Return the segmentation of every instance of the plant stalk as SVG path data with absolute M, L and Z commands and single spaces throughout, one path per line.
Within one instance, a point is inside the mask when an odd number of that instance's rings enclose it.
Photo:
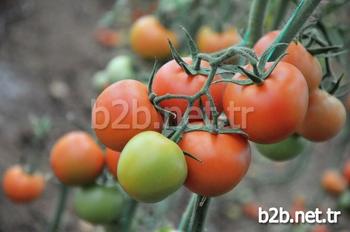
M 302 0 L 295 10 L 291 17 L 289 19 L 285 26 L 283 28 L 281 32 L 273 43 L 272 45 L 275 45 L 281 43 L 285 43 L 289 44 L 294 38 L 300 30 L 307 20 L 312 14 L 318 5 L 321 1 L 322 0 Z M 279 46 L 270 53 L 269 60 L 272 61 L 278 58 L 286 49 L 286 47 Z
M 197 195 L 196 197 L 195 206 L 193 210 L 193 213 L 191 221 L 189 230 L 185 231 L 188 232 L 202 232 L 204 227 L 205 222 L 207 213 L 208 211 L 210 200 L 211 199 L 203 196 Z
M 288 9 L 289 3 L 290 0 L 277 0 L 276 2 L 276 6 L 274 10 L 274 12 L 270 12 L 274 14 L 273 20 L 272 23 L 271 27 L 272 26 L 271 30 L 275 30 L 278 29 L 286 14 Z
M 196 202 L 197 197 L 196 194 L 192 194 L 191 198 L 187 205 L 186 209 L 182 217 L 179 225 L 178 228 L 179 231 L 188 231 L 192 216 L 193 212 Z
M 123 213 L 121 220 L 120 226 L 121 230 L 119 231 L 124 232 L 129 232 L 131 228 L 133 219 L 135 214 L 137 210 L 138 202 L 133 199 L 130 198 L 126 209 Z
M 53 219 L 52 220 L 49 225 L 48 232 L 57 232 L 59 229 L 62 218 L 63 213 L 66 205 L 66 203 L 68 196 L 69 188 L 65 185 L 64 184 L 60 184 L 60 191 L 58 200 L 56 208 Z
M 260 38 L 263 33 L 263 26 L 268 0 L 253 0 L 252 4 L 251 4 L 249 16 L 248 27 L 245 33 L 244 38 L 242 45 L 248 47 L 253 47 L 254 43 Z

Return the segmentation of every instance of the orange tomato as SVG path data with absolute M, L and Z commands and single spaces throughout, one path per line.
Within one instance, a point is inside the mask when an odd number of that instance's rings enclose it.
M 120 156 L 120 152 L 112 150 L 107 148 L 106 150 L 105 161 L 105 162 L 110 173 L 115 177 L 117 177 L 117 168 Z
M 343 170 L 343 174 L 349 185 L 350 185 L 350 160 L 347 160 L 344 165 Z
M 185 152 L 187 152 L 197 158 L 199 161 L 187 156 L 185 157 L 187 163 L 188 173 L 185 185 L 191 191 L 200 195 L 209 197 L 221 195 L 233 189 L 241 180 L 245 175 L 249 167 L 251 159 L 251 156 L 249 144 L 246 139 L 238 135 L 226 134 L 213 134 L 203 131 L 194 131 L 192 132 L 184 133 L 179 143 L 180 148 Z
M 198 31 L 196 39 L 198 47 L 201 52 L 209 53 L 218 51 L 231 46 L 239 43 L 241 39 L 241 38 L 236 29 L 232 27 L 231 27 L 227 29 L 222 32 L 216 32 L 211 28 L 208 26 L 202 26 Z
M 280 62 L 271 74 L 262 84 L 256 85 L 256 84 L 245 86 L 234 84 L 228 84 L 224 93 L 223 100 L 224 111 L 227 116 L 230 123 L 231 127 L 235 127 L 240 128 L 248 134 L 248 139 L 257 143 L 267 144 L 272 143 L 276 143 L 285 139 L 296 131 L 297 127 L 301 124 L 306 114 L 308 102 L 308 90 L 306 82 L 301 72 L 290 63 Z M 247 77 L 237 73 L 234 78 L 239 79 L 246 79 Z M 268 63 L 267 67 L 271 67 L 271 63 Z
M 51 150 L 50 163 L 56 177 L 63 183 L 67 185 L 83 185 L 91 183 L 101 174 L 104 166 L 104 159 L 103 152 L 90 135 L 82 131 L 74 131 L 66 134 L 57 141 Z
M 309 104 L 307 112 L 302 124 L 299 125 L 297 132 L 308 140 L 316 142 L 325 141 L 330 139 L 339 133 L 345 124 L 346 118 L 346 112 L 345 108 L 341 102 L 335 97 L 329 94 L 325 91 L 319 89 L 314 91 L 310 95 L 309 100 Z
M 5 195 L 12 201 L 18 203 L 25 203 L 30 202 L 38 198 L 42 193 L 44 189 L 45 185 L 45 181 L 44 177 L 40 174 L 35 173 L 33 174 L 26 173 L 22 167 L 18 165 L 15 165 L 6 170 L 4 175 L 2 184 Z
M 305 48 L 302 44 L 296 41 L 292 41 L 289 45 L 286 51 L 287 55 L 281 60 L 291 64 L 298 68 L 302 73 L 308 85 L 310 91 L 315 90 L 320 84 L 322 77 L 322 68 L 317 58 L 312 56 Z M 263 36 L 259 41 L 255 44 L 254 49 L 259 56 L 263 54 L 263 53 L 273 42 L 276 38 L 280 32 L 278 31 L 272 31 Z
M 321 182 L 322 187 L 328 192 L 334 195 L 339 195 L 343 192 L 344 192 L 347 186 L 346 180 L 344 178 L 338 171 L 334 170 L 326 170 L 323 174 Z
M 130 35 L 130 41 L 132 49 L 139 55 L 144 58 L 154 59 L 155 57 L 161 59 L 169 57 L 170 53 L 170 49 L 168 43 L 168 38 L 176 48 L 178 46 L 178 42 L 175 33 L 171 31 L 164 27 L 156 17 L 152 15 L 148 15 L 140 18 L 132 25 Z
M 99 140 L 109 148 L 116 151 L 121 151 L 128 141 L 137 134 L 141 132 L 150 130 L 160 132 L 162 124 L 162 119 L 160 115 L 149 100 L 147 87 L 141 82 L 134 80 L 121 80 L 107 87 L 97 98 L 92 111 L 92 125 Z

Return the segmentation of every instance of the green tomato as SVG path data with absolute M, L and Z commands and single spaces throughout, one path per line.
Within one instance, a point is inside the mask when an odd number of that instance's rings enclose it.
M 85 220 L 91 223 L 98 224 L 107 224 L 117 220 L 120 216 L 122 211 L 124 199 L 122 194 L 116 186 L 112 187 L 93 185 L 88 187 L 79 188 L 75 193 L 73 201 L 73 205 L 76 213 L 80 218 Z
M 182 186 L 187 176 L 187 167 L 184 155 L 181 149 L 176 143 L 159 133 L 151 131 L 147 131 L 138 134 L 131 139 L 122 150 L 118 165 L 117 173 L 119 182 L 123 188 L 130 196 L 139 201 L 149 203 L 159 202 L 174 192 Z
M 256 144 L 256 147 L 259 152 L 264 156 L 272 160 L 277 161 L 284 161 L 289 160 L 294 158 L 298 155 L 304 150 L 305 146 L 305 140 L 302 138 L 298 136 L 290 136 L 290 137 L 278 143 L 272 144 Z
M 110 83 L 113 83 L 117 81 L 134 77 L 134 74 L 132 62 L 131 58 L 128 56 L 118 56 L 109 61 L 109 62 L 106 67 L 106 74 Z
M 98 90 L 102 90 L 109 85 L 109 82 L 108 77 L 105 71 L 98 71 L 93 77 L 93 86 Z
M 339 209 L 349 212 L 350 212 L 350 191 L 346 191 L 339 197 L 338 201 L 338 205 Z

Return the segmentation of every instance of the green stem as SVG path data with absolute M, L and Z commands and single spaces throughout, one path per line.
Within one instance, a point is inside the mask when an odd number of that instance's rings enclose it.
M 195 206 L 193 210 L 193 213 L 189 230 L 185 231 L 188 232 L 202 232 L 203 230 L 206 217 L 209 206 L 210 200 L 209 198 L 203 196 L 197 195 L 196 197 Z
M 138 202 L 130 198 L 127 208 L 123 211 L 123 216 L 122 216 L 120 224 L 121 232 L 129 232 L 131 228 L 133 219 L 135 214 L 137 210 Z
M 179 231 L 188 231 L 192 216 L 193 212 L 196 202 L 197 197 L 196 194 L 193 194 L 190 200 L 182 217 L 179 225 L 178 228 Z
M 253 0 L 252 4 L 251 5 L 247 30 L 244 36 L 243 45 L 248 47 L 252 47 L 256 41 L 260 38 L 263 32 L 263 24 L 267 7 L 268 0 Z
M 289 2 L 291 0 L 277 0 L 275 4 L 276 4 L 276 6 L 273 11 L 274 12 L 270 12 L 274 15 L 273 19 L 272 26 L 271 30 L 275 30 L 278 29 L 283 19 L 286 14 L 288 8 Z
M 53 218 L 49 225 L 48 232 L 57 232 L 59 228 L 61 221 L 62 217 L 65 207 L 68 195 L 69 189 L 66 185 L 62 184 L 61 183 L 59 197 L 57 204 L 55 213 Z
M 294 38 L 300 30 L 307 20 L 312 14 L 318 5 L 321 1 L 322 0 L 302 0 L 286 24 L 283 28 L 281 32 L 273 43 L 272 46 L 280 43 L 285 43 L 289 44 Z M 286 49 L 286 47 L 279 46 L 270 53 L 270 57 L 269 60 L 274 60 L 278 58 L 279 56 L 283 54 Z

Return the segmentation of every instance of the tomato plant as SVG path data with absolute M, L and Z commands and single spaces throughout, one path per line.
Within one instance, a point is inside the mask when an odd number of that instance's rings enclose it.
M 30 202 L 36 199 L 41 195 L 44 190 L 45 184 L 45 180 L 42 174 L 36 173 L 31 174 L 27 172 L 19 165 L 16 165 L 9 168 L 5 171 L 2 183 L 3 190 L 6 196 L 12 201 L 18 203 L 25 203 Z
M 173 94 L 191 96 L 197 93 L 204 85 L 207 78 L 205 75 L 188 75 L 183 69 L 175 60 L 171 60 L 162 66 L 155 75 L 153 83 L 153 90 L 156 95 L 161 96 L 168 94 Z M 175 98 L 161 101 L 160 106 L 171 111 L 174 111 L 179 116 L 183 115 L 188 105 L 187 100 L 183 99 Z M 222 94 L 227 84 L 219 83 L 211 85 L 210 89 L 210 93 L 213 98 L 216 108 L 220 113 L 222 110 Z M 190 114 L 190 119 L 201 119 L 201 112 L 199 108 L 199 101 L 196 101 Z M 202 101 L 207 113 L 210 113 L 210 105 L 207 96 L 202 96 Z M 192 59 L 187 57 L 183 59 L 187 64 L 192 64 Z M 208 63 L 202 60 L 201 66 L 205 68 L 209 67 Z M 218 74 L 213 80 L 220 80 L 221 78 Z
M 248 144 L 247 140 L 238 135 L 220 134 L 216 135 L 203 131 L 196 131 L 185 133 L 179 143 L 182 150 L 194 156 L 197 160 L 191 157 L 186 157 L 186 160 L 188 168 L 188 174 L 185 185 L 191 191 L 201 195 L 211 197 L 221 195 L 231 190 L 239 183 L 246 173 L 249 167 L 251 157 L 249 144 Z
M 119 219 L 123 210 L 123 196 L 117 188 L 112 186 L 112 187 L 94 185 L 78 188 L 75 193 L 73 201 L 74 209 L 77 215 L 81 218 L 91 223 L 98 224 L 106 224 L 111 223 Z
M 117 151 L 121 151 L 125 145 L 132 137 L 141 132 L 149 130 L 161 131 L 162 119 L 148 98 L 148 94 L 147 87 L 139 81 L 131 80 L 123 80 L 115 83 L 106 88 L 97 98 L 92 111 L 92 125 L 99 140 L 109 148 Z
M 310 94 L 308 109 L 304 120 L 299 126 L 297 132 L 308 140 L 316 142 L 325 141 L 330 139 L 339 133 L 345 124 L 346 118 L 346 111 L 344 106 L 338 99 L 333 96 L 322 90 L 316 90 Z
M 275 143 L 285 139 L 296 131 L 298 125 L 302 123 L 306 113 L 308 102 L 308 91 L 306 82 L 301 72 L 292 65 L 281 61 L 266 80 L 262 84 L 256 85 L 249 85 L 245 86 L 233 84 L 228 84 L 224 93 L 223 100 L 224 111 L 226 114 L 232 127 L 239 127 L 248 134 L 249 140 L 259 143 Z M 246 79 L 246 77 L 237 73 L 234 79 Z M 272 66 L 269 63 L 267 67 Z
M 323 188 L 328 192 L 335 195 L 339 195 L 344 192 L 347 186 L 346 180 L 345 180 L 343 176 L 335 170 L 326 170 L 323 174 L 321 182 Z
M 231 27 L 221 32 L 218 32 L 214 31 L 211 27 L 207 26 L 202 26 L 197 33 L 196 42 L 197 40 L 198 47 L 201 52 L 205 52 L 209 53 L 211 52 L 215 52 L 228 47 L 239 43 L 241 39 L 241 38 L 236 29 L 237 28 Z
M 73 131 L 66 134 L 57 140 L 51 151 L 50 158 L 50 163 L 56 177 L 63 183 L 67 185 L 83 185 L 91 183 L 101 174 L 104 166 L 104 159 L 103 152 L 90 135 L 82 131 Z
M 317 89 L 320 84 L 322 77 L 322 68 L 319 61 L 309 53 L 301 43 L 297 41 L 292 41 L 289 45 L 286 51 L 287 55 L 281 60 L 291 64 L 298 68 L 302 73 L 308 85 L 310 91 Z M 272 31 L 263 36 L 259 41 L 255 44 L 254 49 L 258 55 L 262 55 L 262 54 L 272 43 L 276 38 L 280 32 L 278 31 Z
M 112 175 L 116 177 L 117 175 L 117 167 L 119 160 L 120 156 L 120 152 L 112 150 L 107 148 L 106 150 L 105 161 L 106 164 L 109 171 Z
M 137 135 L 130 140 L 122 151 L 119 161 L 117 173 L 119 182 L 125 191 L 131 196 L 139 201 L 151 203 L 152 202 L 157 202 L 162 200 L 182 186 L 187 176 L 187 168 L 185 158 L 183 153 L 177 144 L 165 137 L 159 133 L 151 131 L 146 131 Z
M 147 15 L 140 18 L 135 21 L 131 28 L 130 37 L 130 43 L 133 50 L 139 55 L 145 58 L 153 59 L 155 57 L 160 59 L 168 57 L 170 54 L 170 49 L 168 45 L 168 38 L 176 48 L 178 44 L 176 34 L 162 25 L 158 18 L 152 15 Z
M 305 147 L 305 142 L 301 137 L 297 136 L 290 136 L 290 137 L 280 142 L 273 144 L 256 144 L 256 147 L 259 152 L 264 156 L 272 160 L 277 161 L 284 161 L 292 159 L 299 155 L 304 149 Z

